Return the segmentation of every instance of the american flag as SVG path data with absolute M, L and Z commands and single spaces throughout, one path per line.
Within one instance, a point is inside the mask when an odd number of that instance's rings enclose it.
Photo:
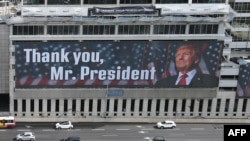
M 248 85 L 248 79 L 250 76 L 250 63 L 244 65 L 240 65 L 239 71 L 239 75 L 238 82 L 241 87 L 244 88 Z

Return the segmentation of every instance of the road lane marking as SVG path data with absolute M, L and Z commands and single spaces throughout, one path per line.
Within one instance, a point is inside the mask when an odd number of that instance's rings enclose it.
M 109 136 L 107 137 L 112 136 L 118 136 L 116 135 L 101 135 L 104 136 Z
M 102 131 L 106 129 L 104 129 L 91 129 L 94 131 Z
M 28 129 L 18 129 L 20 130 L 16 130 L 19 131 L 23 132 L 30 131 L 32 130 Z
M 50 132 L 51 131 L 55 131 L 55 129 L 44 129 L 41 131 L 46 131 Z
M 129 129 L 115 129 L 119 131 L 124 130 L 131 130 Z
M 7 131 L 5 130 L 0 130 L 1 131 Z

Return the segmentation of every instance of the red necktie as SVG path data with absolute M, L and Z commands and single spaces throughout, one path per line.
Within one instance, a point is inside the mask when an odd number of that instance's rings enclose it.
M 186 85 L 186 78 L 188 75 L 187 74 L 183 74 L 181 77 L 180 81 L 179 81 L 178 85 Z

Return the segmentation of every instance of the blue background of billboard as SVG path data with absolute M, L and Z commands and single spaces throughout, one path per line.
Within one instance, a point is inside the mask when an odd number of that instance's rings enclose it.
M 153 66 L 156 68 L 156 78 L 153 80 L 113 80 L 108 82 L 111 87 L 128 87 L 132 88 L 141 87 L 153 87 L 156 80 L 163 78 L 166 71 L 169 71 L 171 76 L 175 73 L 175 69 L 172 64 L 175 51 L 179 46 L 187 42 L 201 47 L 202 53 L 202 60 L 200 66 L 202 71 L 205 73 L 218 76 L 221 55 L 223 46 L 223 42 L 217 41 L 150 41 L 122 41 L 118 42 L 108 41 L 96 41 L 68 42 L 57 41 L 53 42 L 15 42 L 15 54 L 16 64 L 15 68 L 16 74 L 15 81 L 16 79 L 16 88 L 41 88 L 50 87 L 54 88 L 67 87 L 105 87 L 107 84 L 106 80 L 78 80 L 80 79 L 72 80 L 49 80 L 51 66 L 63 66 L 64 68 L 73 70 L 75 76 L 79 77 L 81 66 L 88 66 L 92 69 L 100 69 L 105 70 L 116 69 L 117 66 L 121 66 L 121 68 L 125 68 L 129 66 L 133 69 L 139 69 L 137 70 L 148 69 Z M 102 59 L 104 59 L 104 64 L 88 62 L 87 63 L 81 62 L 75 66 L 73 63 L 73 58 L 69 56 L 70 63 L 60 62 L 55 62 L 41 63 L 37 62 L 33 63 L 29 63 L 25 62 L 25 53 L 22 49 L 36 49 L 37 52 L 58 52 L 63 48 L 67 52 L 99 52 Z

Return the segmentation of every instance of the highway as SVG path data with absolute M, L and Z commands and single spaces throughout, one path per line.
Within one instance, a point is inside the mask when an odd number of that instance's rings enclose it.
M 12 129 L 0 129 L 0 141 L 11 141 L 15 140 L 16 134 L 21 133 L 25 131 L 32 131 L 36 137 L 36 141 L 58 141 L 69 136 L 77 136 L 81 137 L 85 141 L 151 141 L 154 136 L 164 136 L 170 141 L 223 141 L 223 124 L 178 124 L 177 122 L 177 127 L 174 129 L 159 129 L 155 128 L 155 123 L 95 123 L 74 123 L 74 129 L 67 129 L 57 130 L 53 128 L 54 123 L 17 123 L 16 127 Z

